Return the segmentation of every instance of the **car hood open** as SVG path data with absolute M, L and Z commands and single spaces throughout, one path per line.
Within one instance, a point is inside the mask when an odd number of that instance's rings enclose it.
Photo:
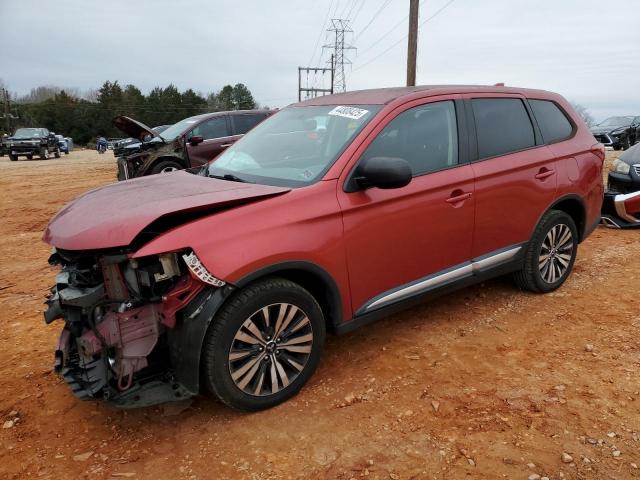
M 145 136 L 149 135 L 152 137 L 158 136 L 156 132 L 146 125 L 138 121 L 126 116 L 116 116 L 112 121 L 113 125 L 121 131 L 128 135 L 129 137 L 137 139 L 141 141 L 143 140 Z
M 166 174 L 158 174 L 109 185 L 85 193 L 64 207 L 49 223 L 43 235 L 44 241 L 58 248 L 66 250 L 94 250 L 128 246 L 145 228 L 160 219 L 173 219 L 164 223 L 166 229 L 181 223 L 180 214 L 184 214 L 184 222 L 193 219 L 192 213 L 212 211 L 248 203 L 287 192 L 289 188 L 244 183 L 215 179 L 179 171 Z

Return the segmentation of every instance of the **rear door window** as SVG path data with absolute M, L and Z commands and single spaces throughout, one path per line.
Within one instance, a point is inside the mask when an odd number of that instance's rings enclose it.
M 388 124 L 371 143 L 363 154 L 363 158 L 384 157 L 397 157 L 405 159 L 410 164 L 414 176 L 444 169 L 458 164 L 458 143 L 456 113 L 453 101 L 441 101 L 418 106 L 401 113 Z
M 535 146 L 535 136 L 532 123 L 522 100 L 514 98 L 484 98 L 471 100 L 476 126 L 479 158 L 483 159 L 519 151 Z
M 212 139 L 229 136 L 227 125 L 227 120 L 225 116 L 217 116 L 205 121 L 194 128 L 189 136 L 202 136 L 204 140 Z
M 241 115 L 231 115 L 233 125 L 234 135 L 245 134 L 263 120 L 265 119 L 266 115 L 264 114 L 243 114 Z
M 533 111 L 545 143 L 552 143 L 564 140 L 570 137 L 573 131 L 573 127 L 566 116 L 554 102 L 545 100 L 528 100 Z

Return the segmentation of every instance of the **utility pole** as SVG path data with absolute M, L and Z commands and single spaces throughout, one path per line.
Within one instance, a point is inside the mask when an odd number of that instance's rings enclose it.
M 346 19 L 331 19 L 332 27 L 326 30 L 329 32 L 333 32 L 334 44 L 323 45 L 323 49 L 329 49 L 333 51 L 331 63 L 334 69 L 334 75 L 333 88 L 335 92 L 346 92 L 346 87 L 345 64 L 351 64 L 351 61 L 345 55 L 345 51 L 355 50 L 354 46 L 345 43 L 345 34 L 354 32 L 349 26 L 349 21 Z
M 11 134 L 10 125 L 10 120 L 12 116 L 9 112 L 10 107 L 9 104 L 9 94 L 7 89 L 3 87 L 2 91 L 3 97 L 4 111 L 3 118 L 5 119 L 6 129 L 7 134 Z
M 324 95 L 334 93 L 333 85 L 334 81 L 334 56 L 331 54 L 331 60 L 330 67 L 298 67 L 298 101 L 302 101 L 302 92 L 306 93 L 306 98 L 315 98 L 320 94 Z M 315 83 L 316 77 L 319 72 L 322 76 L 323 81 L 325 73 L 330 73 L 330 88 L 324 88 L 324 82 L 322 82 L 323 88 L 316 88 Z M 306 73 L 304 87 L 302 81 L 302 75 L 304 71 Z M 312 72 L 314 77 L 310 87 L 309 77 Z
M 419 2 L 419 0 L 410 0 L 409 24 L 407 58 L 407 86 L 415 86 L 416 82 L 417 45 L 418 35 Z

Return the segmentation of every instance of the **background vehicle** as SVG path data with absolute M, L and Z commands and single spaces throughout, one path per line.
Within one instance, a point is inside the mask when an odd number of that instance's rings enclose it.
M 617 116 L 608 118 L 599 124 L 591 128 L 591 130 L 598 141 L 606 146 L 610 146 L 617 150 L 621 149 L 625 150 L 639 141 L 638 132 L 640 128 L 640 116 Z
M 7 152 L 7 137 L 9 137 L 5 134 L 1 136 L 0 137 L 0 157 L 3 157 Z
M 549 92 L 501 87 L 436 86 L 373 90 L 320 97 L 279 111 L 201 170 L 154 176 L 92 190 L 65 207 L 48 225 L 44 239 L 57 249 L 50 260 L 62 266 L 44 319 L 66 319 L 56 356 L 57 368 L 79 398 L 106 398 L 118 405 L 142 405 L 195 395 L 202 385 L 235 409 L 256 410 L 273 406 L 295 395 L 316 369 L 327 329 L 341 334 L 422 300 L 499 275 L 512 274 L 523 289 L 543 293 L 558 289 L 570 274 L 580 242 L 599 224 L 604 150 L 565 99 Z
M 640 228 L 640 142 L 623 153 L 613 161 L 608 177 L 608 190 L 605 194 L 602 211 L 602 218 L 605 225 L 615 228 Z
M 128 117 L 122 116 L 114 118 L 113 124 L 131 137 L 143 141 L 139 146 L 131 147 L 135 152 L 129 154 L 125 153 L 118 160 L 118 180 L 166 172 L 203 165 L 211 160 L 252 128 L 275 112 L 264 110 L 240 110 L 236 111 L 209 113 L 187 118 L 171 126 L 158 135 L 152 129 L 141 123 Z M 152 137 L 147 142 L 144 137 Z
M 129 137 L 118 142 L 114 144 L 113 153 L 115 157 L 128 155 L 139 152 L 142 141 L 141 139 Z M 151 128 L 151 130 L 157 135 L 159 134 L 171 126 L 172 125 L 162 125 Z
M 58 146 L 60 151 L 68 155 L 69 153 L 69 146 L 66 138 L 61 135 L 57 134 L 55 136 L 58 142 Z
M 18 128 L 13 136 L 7 138 L 7 148 L 10 160 L 15 161 L 21 156 L 26 156 L 28 159 L 32 159 L 34 155 L 38 155 L 40 159 L 48 159 L 52 152 L 56 158 L 60 158 L 60 151 L 57 138 L 53 132 L 49 132 L 46 128 Z

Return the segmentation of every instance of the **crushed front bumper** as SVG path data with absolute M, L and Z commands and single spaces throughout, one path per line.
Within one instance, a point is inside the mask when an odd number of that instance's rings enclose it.
M 601 219 L 603 224 L 611 228 L 640 228 L 640 191 L 628 193 L 606 192 L 604 196 Z

